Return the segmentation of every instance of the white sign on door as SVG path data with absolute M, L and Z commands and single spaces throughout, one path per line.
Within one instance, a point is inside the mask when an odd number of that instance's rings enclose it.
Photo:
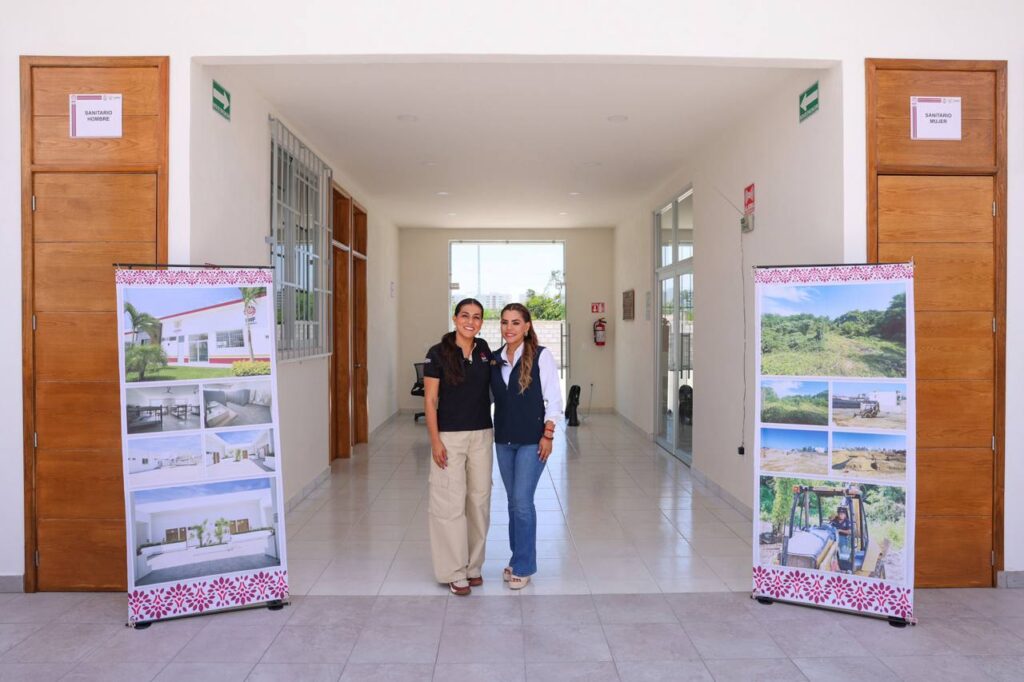
M 961 97 L 935 97 L 911 96 L 911 140 L 962 140 L 962 132 Z
M 122 138 L 122 94 L 70 94 L 70 138 Z

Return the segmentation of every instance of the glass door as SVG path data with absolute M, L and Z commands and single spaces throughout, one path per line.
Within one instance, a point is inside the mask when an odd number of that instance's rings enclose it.
M 657 289 L 656 344 L 657 369 L 656 396 L 657 411 L 656 440 L 666 450 L 687 464 L 691 464 L 693 455 L 694 363 L 692 346 L 694 325 L 693 225 L 692 191 L 687 191 L 654 214 Z
M 676 422 L 674 416 L 678 409 L 678 396 L 676 388 L 678 384 L 678 367 L 676 347 L 677 331 L 675 309 L 675 277 L 668 277 L 659 281 L 659 301 L 657 321 L 658 359 L 658 428 L 657 439 L 662 446 L 671 452 L 675 450 Z

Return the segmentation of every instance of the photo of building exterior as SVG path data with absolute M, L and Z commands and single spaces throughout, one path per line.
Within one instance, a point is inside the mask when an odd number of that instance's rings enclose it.
M 126 450 L 130 487 L 139 488 L 148 486 L 187 482 L 200 480 L 204 474 L 201 437 L 197 434 L 154 438 L 137 438 L 129 441 Z
M 205 465 L 207 479 L 217 479 L 267 473 L 277 471 L 277 459 L 274 447 L 273 433 L 271 429 L 216 432 L 206 432 L 205 437 Z
M 131 515 L 134 555 L 132 580 L 136 586 L 147 585 L 276 566 L 280 565 L 278 538 L 276 484 L 271 477 L 138 491 L 131 494 Z
M 269 375 L 272 323 L 272 312 L 264 287 L 215 287 L 168 294 L 168 289 L 155 288 L 133 289 L 125 298 L 123 311 L 126 323 L 123 341 L 125 348 L 125 375 L 128 382 L 225 377 L 236 375 Z M 148 349 L 157 346 L 158 351 Z

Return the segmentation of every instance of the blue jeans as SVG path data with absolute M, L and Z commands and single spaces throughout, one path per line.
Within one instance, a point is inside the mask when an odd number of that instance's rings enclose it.
M 538 456 L 538 444 L 495 444 L 499 470 L 507 493 L 509 513 L 509 539 L 512 557 L 509 563 L 514 575 L 521 577 L 531 576 L 536 573 L 536 534 L 537 518 L 533 497 L 545 465 Z

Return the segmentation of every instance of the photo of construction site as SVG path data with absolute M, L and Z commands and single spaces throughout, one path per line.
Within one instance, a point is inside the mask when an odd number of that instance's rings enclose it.
M 831 481 L 819 481 L 761 475 L 759 483 L 758 541 L 760 564 L 767 566 L 782 566 L 885 579 L 900 584 L 907 579 L 905 550 L 906 542 L 906 492 L 904 487 Z
M 761 470 L 773 472 L 828 476 L 828 431 L 773 428 L 761 428 L 760 463 Z
M 877 434 L 854 432 L 833 432 L 831 457 L 833 474 L 858 478 L 875 478 L 896 481 L 903 481 L 906 475 L 907 455 L 906 435 Z
M 907 388 L 905 383 L 869 382 L 833 382 L 831 403 L 832 411 L 832 422 L 833 426 L 851 428 L 906 430 L 907 414 Z

